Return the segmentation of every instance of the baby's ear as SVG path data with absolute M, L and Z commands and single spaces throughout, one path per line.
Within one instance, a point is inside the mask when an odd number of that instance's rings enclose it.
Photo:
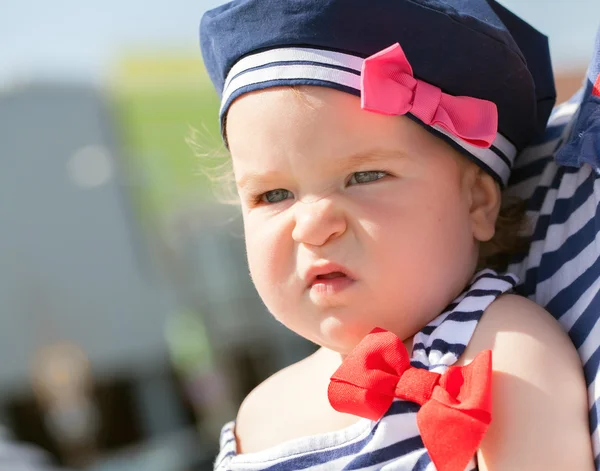
M 474 238 L 482 243 L 488 241 L 495 235 L 495 226 L 501 204 L 501 192 L 498 184 L 491 175 L 486 172 L 476 165 L 472 165 L 467 171 L 468 174 L 465 179 L 466 187 L 470 205 L 469 210 L 472 230 Z

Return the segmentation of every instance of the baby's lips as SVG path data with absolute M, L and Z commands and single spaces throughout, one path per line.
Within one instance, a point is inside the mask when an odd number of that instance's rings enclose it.
M 303 277 L 309 287 L 313 285 L 317 279 L 329 279 L 338 278 L 344 276 L 354 280 L 356 279 L 347 268 L 339 264 L 327 260 L 323 260 L 313 264 L 307 271 Z

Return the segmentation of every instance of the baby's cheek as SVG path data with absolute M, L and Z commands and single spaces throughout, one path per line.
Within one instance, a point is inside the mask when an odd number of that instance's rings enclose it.
M 435 235 L 435 245 L 437 249 L 435 256 L 439 268 L 440 282 L 444 281 L 451 293 L 458 289 L 462 289 L 471 278 L 473 274 L 476 262 L 475 242 L 470 227 L 469 215 L 460 209 L 458 201 L 454 208 L 449 208 L 446 214 L 440 216 L 440 226 Z
M 246 232 L 246 243 L 248 262 L 251 276 L 257 290 L 263 301 L 269 310 L 275 309 L 279 298 L 281 298 L 282 282 L 287 279 L 286 268 L 287 264 L 283 257 L 281 243 L 273 233 L 268 231 Z

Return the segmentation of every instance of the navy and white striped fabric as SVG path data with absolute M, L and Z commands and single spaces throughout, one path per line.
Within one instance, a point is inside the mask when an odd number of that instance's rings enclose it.
M 416 421 L 416 414 L 420 407 L 418 404 L 396 399 L 383 418 L 378 423 L 364 418 L 351 426 L 338 431 L 293 440 L 260 452 L 237 455 L 233 421 L 223 427 L 221 435 L 221 450 L 215 462 L 215 471 L 263 470 L 278 471 L 308 470 L 312 471 L 341 470 L 429 471 L 436 470 L 421 440 Z M 483 270 L 476 274 L 466 290 L 439 316 L 415 335 L 411 360 L 413 366 L 441 373 L 456 362 L 467 346 L 484 311 L 498 296 L 513 289 L 518 279 L 512 274 L 499 275 L 491 270 Z M 466 469 L 472 471 L 477 469 L 475 456 Z
M 516 291 L 545 307 L 561 324 L 569 334 L 581 357 L 587 382 L 590 411 L 589 415 L 596 469 L 600 471 L 600 222 L 600 98 L 591 93 L 600 73 L 600 33 L 599 29 L 595 53 L 587 75 L 585 88 L 568 102 L 556 108 L 550 119 L 545 138 L 518 156 L 506 193 L 527 200 L 528 212 L 533 230 L 533 239 L 528 253 L 515 259 L 508 268 L 522 279 Z

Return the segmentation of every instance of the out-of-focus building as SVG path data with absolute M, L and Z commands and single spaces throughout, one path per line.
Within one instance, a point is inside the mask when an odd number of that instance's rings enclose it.
M 0 219 L 3 225 L 0 234 L 0 359 L 0 419 L 18 438 L 42 445 L 67 464 L 84 465 L 97 459 L 96 454 L 167 436 L 193 426 L 193 418 L 174 375 L 164 338 L 164 323 L 177 304 L 160 274 L 148 264 L 148 253 L 134 214 L 129 183 L 122 176 L 122 155 L 114 130 L 114 119 L 104 95 L 87 86 L 29 85 L 4 91 L 0 96 Z M 94 448 L 85 451 L 77 440 L 85 435 Z M 81 351 L 84 359 L 75 366 L 72 351 Z M 72 394 L 67 401 L 60 401 L 60 393 Z M 203 453 L 201 442 L 195 447 L 199 454 Z

